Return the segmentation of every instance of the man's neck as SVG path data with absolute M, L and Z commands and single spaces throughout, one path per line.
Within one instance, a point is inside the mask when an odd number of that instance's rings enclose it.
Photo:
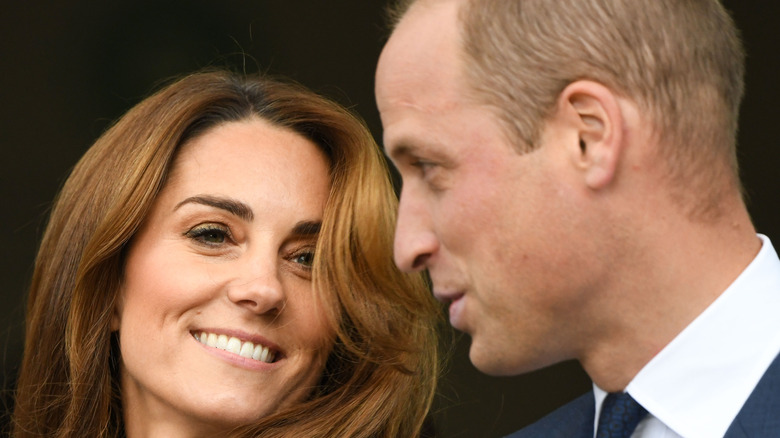
M 742 201 L 735 197 L 732 207 L 724 210 L 729 212 L 718 220 L 706 223 L 695 222 L 683 215 L 669 215 L 660 228 L 656 217 L 651 227 L 636 226 L 638 231 L 627 244 L 630 263 L 621 265 L 615 279 L 599 294 L 600 322 L 588 324 L 593 332 L 583 334 L 583 347 L 579 359 L 586 371 L 597 385 L 607 391 L 622 391 L 641 369 L 714 301 L 739 275 L 753 259 L 760 249 L 761 245 Z

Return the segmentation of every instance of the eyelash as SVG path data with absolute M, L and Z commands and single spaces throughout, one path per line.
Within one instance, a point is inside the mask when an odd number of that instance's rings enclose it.
M 425 173 L 425 171 L 434 166 L 434 164 L 430 162 L 421 160 L 417 160 L 413 162 L 412 161 L 411 165 L 416 168 L 420 169 L 421 172 Z
M 195 227 L 186 232 L 185 236 L 201 244 L 208 246 L 218 246 L 232 239 L 229 227 L 219 224 L 213 224 L 202 224 Z M 222 240 L 218 242 L 214 242 L 206 240 L 209 237 L 217 237 Z
M 185 236 L 193 240 L 199 244 L 210 247 L 218 247 L 225 243 L 233 240 L 229 227 L 219 224 L 208 223 L 196 226 L 186 232 Z M 305 271 L 311 271 L 314 263 L 314 247 L 310 246 L 305 246 L 295 250 L 287 259 L 299 266 Z M 217 237 L 220 241 L 218 242 L 208 241 L 208 237 Z M 309 260 L 300 261 L 301 257 L 304 257 Z
M 438 164 L 433 162 L 419 159 L 411 162 L 411 166 L 418 170 L 421 177 L 425 180 L 430 181 L 436 175 L 436 171 L 438 167 Z
M 301 266 L 307 270 L 311 270 L 313 265 L 314 259 L 314 247 L 304 247 L 294 252 L 289 258 L 289 260 Z M 308 258 L 308 261 L 302 262 L 298 260 L 303 256 Z
M 440 163 L 428 161 L 420 159 L 417 159 L 409 164 L 417 170 L 422 181 L 434 192 L 438 192 L 442 189 L 440 185 L 441 181 Z

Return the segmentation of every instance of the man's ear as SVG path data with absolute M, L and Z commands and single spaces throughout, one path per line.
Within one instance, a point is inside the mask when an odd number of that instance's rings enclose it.
M 566 147 L 574 164 L 581 169 L 585 184 L 591 189 L 596 190 L 606 187 L 612 182 L 616 174 L 624 145 L 623 127 L 624 123 L 622 111 L 616 95 L 608 88 L 596 82 L 587 80 L 579 80 L 568 85 L 559 96 L 558 106 L 561 116 L 568 118 L 566 125 L 574 129 L 575 135 L 568 136 L 570 143 Z

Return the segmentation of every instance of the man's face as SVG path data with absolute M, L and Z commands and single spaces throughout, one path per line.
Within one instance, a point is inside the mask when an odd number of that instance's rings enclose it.
M 380 58 L 376 79 L 376 95 L 384 129 L 384 143 L 390 157 L 401 173 L 403 183 L 395 241 L 395 261 L 405 271 L 429 270 L 436 297 L 449 304 L 450 324 L 472 336 L 470 359 L 478 369 L 490 374 L 505 375 L 521 373 L 576 356 L 578 324 L 577 315 L 588 288 L 587 253 L 593 253 L 577 218 L 579 193 L 575 194 L 565 153 L 554 145 L 562 140 L 548 123 L 538 150 L 521 155 L 506 136 L 494 111 L 468 97 L 456 19 L 457 1 L 415 4 L 394 32 Z

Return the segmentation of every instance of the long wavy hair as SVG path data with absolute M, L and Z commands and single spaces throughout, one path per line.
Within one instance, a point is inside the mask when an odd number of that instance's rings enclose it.
M 124 435 L 118 368 L 120 350 L 109 325 L 122 280 L 125 249 L 139 228 L 164 184 L 181 145 L 219 124 L 257 117 L 297 133 L 317 144 L 330 159 L 331 190 L 325 210 L 313 268 L 313 286 L 337 335 L 318 388 L 303 402 L 236 430 L 236 436 L 289 437 L 411 437 L 419 434 L 434 393 L 439 364 L 436 330 L 441 318 L 421 276 L 401 273 L 392 262 L 392 242 L 397 202 L 383 156 L 363 122 L 344 108 L 295 84 L 266 77 L 247 77 L 227 72 L 201 72 L 180 79 L 138 104 L 101 136 L 78 163 L 57 197 L 37 257 L 27 304 L 25 349 L 16 394 L 12 433 L 17 437 L 111 437 Z

